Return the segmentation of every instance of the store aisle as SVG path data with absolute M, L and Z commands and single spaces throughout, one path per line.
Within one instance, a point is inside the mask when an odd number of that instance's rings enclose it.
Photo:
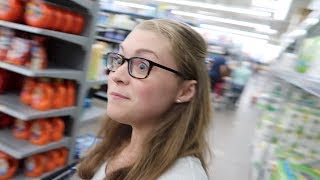
M 210 143 L 210 147 L 213 152 L 213 157 L 209 166 L 210 180 L 235 180 L 239 179 L 244 180 L 250 180 L 250 157 L 251 159 L 250 150 L 251 150 L 250 146 L 252 141 L 255 125 L 259 117 L 258 111 L 253 104 L 251 106 L 250 99 L 256 85 L 255 78 L 252 78 L 245 90 L 238 107 L 235 111 L 225 110 L 214 111 L 213 123 L 212 123 L 209 134 Z

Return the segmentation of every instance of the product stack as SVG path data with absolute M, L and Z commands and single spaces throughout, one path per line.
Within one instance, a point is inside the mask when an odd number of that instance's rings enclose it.
M 275 78 L 270 78 L 269 88 L 265 89 L 265 94 L 257 101 L 258 105 L 262 110 L 262 116 L 257 125 L 253 147 L 252 166 L 253 164 L 253 179 L 290 179 L 294 177 L 293 179 L 320 179 L 320 173 L 320 113 L 319 109 L 320 105 L 320 99 L 301 89 Z

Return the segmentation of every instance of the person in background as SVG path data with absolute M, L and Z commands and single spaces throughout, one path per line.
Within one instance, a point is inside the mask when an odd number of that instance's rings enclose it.
M 108 85 L 108 95 L 107 118 L 99 133 L 101 142 L 94 147 L 80 163 L 77 167 L 77 174 L 81 179 L 108 180 L 193 180 L 208 180 L 206 161 L 209 151 L 205 136 L 210 122 L 211 111 L 209 93 L 210 85 L 205 62 L 207 46 L 202 37 L 188 25 L 176 21 L 156 19 L 144 21 L 135 28 L 121 44 L 119 53 L 108 53 L 107 58 L 107 64 L 110 71 Z
M 212 90 L 219 96 L 222 96 L 223 90 L 224 81 L 224 77 L 225 77 L 229 76 L 230 72 L 230 70 L 227 65 L 226 63 L 226 59 L 221 55 L 217 55 L 219 56 L 215 56 L 210 69 L 209 68 L 209 73 L 211 85 Z
M 233 70 L 231 74 L 232 82 L 231 89 L 234 94 L 235 94 L 233 98 L 233 104 L 236 104 L 243 91 L 244 88 L 248 81 L 251 76 L 252 72 L 250 68 L 250 63 L 245 61 L 244 61 Z

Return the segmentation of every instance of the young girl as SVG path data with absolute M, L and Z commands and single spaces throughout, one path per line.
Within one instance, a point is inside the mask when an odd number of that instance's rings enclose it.
M 174 21 L 157 19 L 142 22 L 132 31 L 121 45 L 118 53 L 108 53 L 107 58 L 108 67 L 110 71 L 108 85 L 108 100 L 107 113 L 108 117 L 101 129 L 100 134 L 102 140 L 81 162 L 77 169 L 79 177 L 83 179 L 110 180 L 207 180 L 206 156 L 209 151 L 205 137 L 210 119 L 209 80 L 205 62 L 206 52 L 206 43 L 200 35 L 187 25 Z

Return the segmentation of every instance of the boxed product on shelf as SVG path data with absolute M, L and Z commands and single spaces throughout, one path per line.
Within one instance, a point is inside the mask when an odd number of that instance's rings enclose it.
M 98 80 L 102 78 L 100 77 L 105 77 L 105 72 L 106 68 L 104 60 L 104 55 L 109 49 L 110 48 L 108 44 L 104 42 L 96 42 L 92 47 L 92 52 L 90 61 L 89 66 L 88 76 L 87 79 L 90 80 Z
M 78 136 L 76 140 L 75 150 L 74 155 L 73 155 L 75 159 L 79 159 L 83 158 L 90 148 L 91 148 L 97 143 L 99 143 L 99 140 L 94 134 L 88 133 L 87 134 Z

